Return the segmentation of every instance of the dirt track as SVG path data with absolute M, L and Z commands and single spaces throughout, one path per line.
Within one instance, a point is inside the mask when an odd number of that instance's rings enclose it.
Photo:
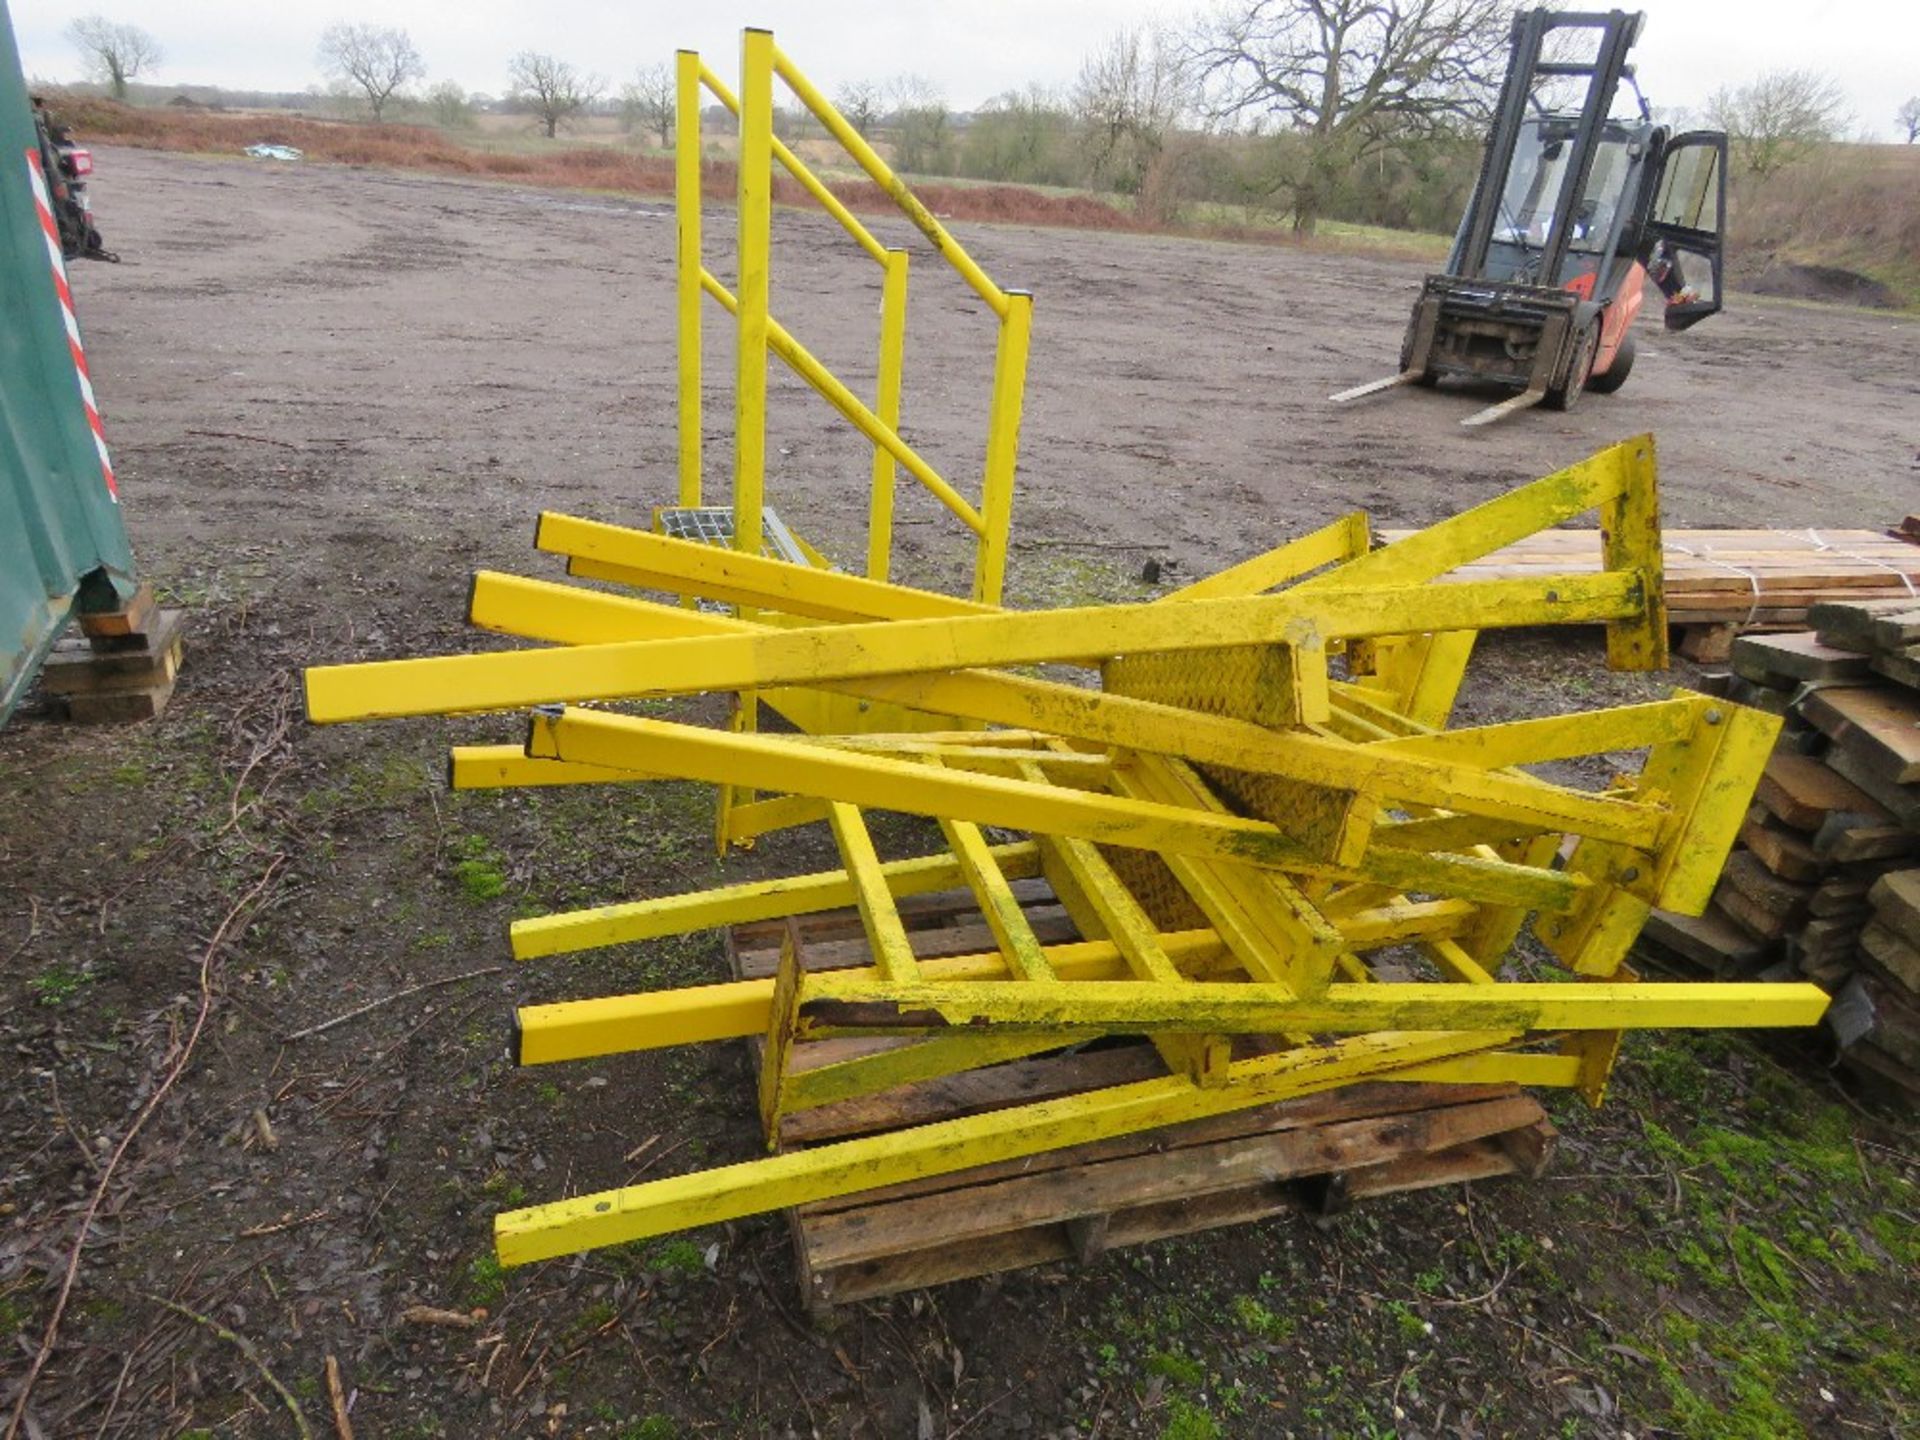
M 181 693 L 163 722 L 131 731 L 74 731 L 27 711 L 0 739 L 0 954 L 7 957 L 0 1051 L 24 1057 L 0 1099 L 0 1307 L 32 1339 L 95 1165 L 177 1043 L 211 928 L 263 873 L 269 884 L 215 967 L 215 1019 L 180 1089 L 130 1156 L 35 1408 L 51 1435 L 109 1433 L 285 1434 L 285 1416 L 238 1350 L 142 1297 L 169 1294 L 246 1335 L 328 1434 L 315 1380 L 328 1353 L 345 1365 L 362 1435 L 1117 1435 L 1527 1435 L 1901 1433 L 1920 1395 L 1875 1357 L 1911 1353 L 1914 1255 L 1872 1217 L 1915 1211 L 1913 1136 L 1831 1102 L 1817 1073 L 1721 1038 L 1635 1043 L 1605 1112 L 1554 1103 L 1567 1142 L 1560 1183 L 1416 1194 L 1365 1207 L 1329 1233 L 1282 1221 L 858 1308 L 825 1332 L 797 1320 L 785 1227 L 770 1217 L 500 1278 L 486 1265 L 494 1210 L 753 1154 L 750 1079 L 730 1046 L 522 1073 L 506 1061 L 511 1004 L 717 978 L 711 940 L 630 947 L 551 969 L 506 959 L 509 917 L 817 864 L 805 842 L 781 836 L 718 868 L 698 789 L 448 796 L 439 781 L 449 735 L 503 735 L 485 721 L 311 730 L 296 715 L 300 664 L 486 645 L 462 623 L 467 573 L 481 564 L 552 575 L 527 544 L 543 507 L 638 523 L 673 490 L 672 225 L 666 206 L 403 176 L 101 150 L 96 203 L 123 267 L 83 266 L 74 280 L 138 555 L 193 625 Z M 1644 428 L 1658 434 L 1668 519 L 1683 525 L 1872 525 L 1919 506 L 1920 325 L 1911 319 L 1752 301 L 1685 337 L 1648 339 L 1626 390 L 1475 433 L 1456 426 L 1479 400 L 1419 393 L 1337 411 L 1323 397 L 1390 366 L 1419 265 L 1290 249 L 970 225 L 960 232 L 993 276 L 1035 290 L 1037 323 L 1016 514 L 1015 598 L 1125 594 L 1149 554 L 1195 574 L 1361 505 L 1383 524 L 1422 524 Z M 915 443 L 967 491 L 976 484 L 993 331 L 982 308 L 918 246 L 906 417 Z M 776 371 L 770 494 L 796 528 L 841 556 L 857 556 L 867 456 L 824 405 Z M 781 320 L 864 390 L 878 293 L 858 252 L 811 253 L 828 222 L 781 214 L 774 286 Z M 903 508 L 901 574 L 947 584 L 959 574 L 958 528 L 914 497 Z M 1640 696 L 1655 682 L 1600 673 L 1590 638 L 1498 656 L 1532 678 Z M 1721 1256 L 1736 1217 L 1793 1250 L 1780 1304 L 1765 1275 L 1673 1263 L 1684 1242 Z M 725 477 L 729 348 L 717 314 L 710 333 L 710 475 Z M 1642 1129 L 1647 1116 L 1706 1149 L 1695 1123 L 1722 1118 L 1759 1148 L 1677 1156 Z M 299 1041 L 281 1038 L 417 984 L 494 968 Z M 411 1304 L 485 1308 L 474 1332 L 406 1325 Z M 1790 1324 L 1792 1355 L 1748 1373 Z
M 97 201 L 126 266 L 78 275 L 82 310 L 128 481 L 129 513 L 142 551 L 159 570 L 203 563 L 221 535 L 298 540 L 302 566 L 355 558 L 419 532 L 487 545 L 518 541 L 540 506 L 630 516 L 671 497 L 673 450 L 672 228 L 666 206 L 382 174 L 107 151 Z M 1361 504 L 1387 524 L 1424 523 L 1633 432 L 1656 432 L 1668 520 L 1678 525 L 1864 525 L 1905 512 L 1920 494 L 1920 321 L 1735 297 L 1732 312 L 1678 337 L 1644 326 L 1639 368 L 1617 397 L 1588 396 L 1570 416 L 1537 412 L 1480 433 L 1456 425 L 1478 402 L 1463 395 L 1391 395 L 1350 411 L 1327 406 L 1327 393 L 1390 369 L 1420 264 L 1305 251 L 1106 234 L 969 226 L 960 232 L 993 276 L 1036 291 L 1036 329 L 1015 522 L 1022 538 L 1153 542 L 1196 570 Z M 993 329 L 982 306 L 917 245 L 906 415 L 917 444 L 966 490 L 977 479 Z M 777 313 L 858 388 L 870 369 L 878 286 L 872 267 L 821 217 L 781 214 L 774 278 Z M 847 543 L 865 459 L 852 432 L 784 371 L 776 371 L 770 495 L 804 534 Z M 732 375 L 723 315 L 709 313 L 709 383 L 721 387 Z M 908 529 L 935 561 L 956 528 L 938 523 Z M 725 436 L 725 390 L 714 389 L 707 428 Z M 716 437 L 708 469 L 723 489 L 731 461 Z M 206 436 L 221 429 L 278 440 L 301 450 Z M 198 465 L 209 457 L 234 479 L 210 484 Z M 714 251 L 727 243 L 723 211 L 708 222 Z M 461 563 L 445 545 L 418 558 Z

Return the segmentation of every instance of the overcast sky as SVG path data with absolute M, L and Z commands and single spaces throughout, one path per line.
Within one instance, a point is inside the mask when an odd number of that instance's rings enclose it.
M 787 52 L 829 91 L 845 80 L 917 73 L 935 82 L 955 108 L 968 109 L 1007 89 L 1070 83 L 1084 54 L 1112 29 L 1159 15 L 1178 19 L 1208 5 L 1124 0 L 971 0 L 965 4 L 910 0 L 794 0 L 686 5 L 588 0 L 473 0 L 458 5 L 412 0 L 145 0 L 8 0 L 28 75 L 53 80 L 80 78 L 80 60 L 62 32 L 74 15 L 93 12 L 142 26 L 157 37 L 168 52 L 155 80 L 277 90 L 302 90 L 320 78 L 313 53 L 320 30 L 335 20 L 373 20 L 407 29 L 436 79 L 453 78 L 471 90 L 502 92 L 507 58 L 523 48 L 549 52 L 615 82 L 687 45 L 704 51 L 723 76 L 734 72 L 738 29 L 747 23 L 773 26 Z M 1898 104 L 1920 91 L 1920 0 L 1639 0 L 1650 20 L 1635 56 L 1643 88 L 1658 107 L 1699 107 L 1715 89 L 1773 69 L 1806 67 L 1830 73 L 1846 94 L 1856 130 L 1889 140 Z

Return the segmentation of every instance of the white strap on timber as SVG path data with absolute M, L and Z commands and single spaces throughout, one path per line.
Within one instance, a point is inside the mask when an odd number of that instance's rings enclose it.
M 1828 543 L 1816 529 L 1808 528 L 1805 532 L 1818 551 L 1831 553 L 1885 570 L 1900 580 L 1911 598 L 1920 598 L 1920 592 L 1911 576 L 1900 568 L 1876 557 L 1861 554 Z
M 1756 572 L 1717 557 L 1712 552 L 1711 546 L 1703 544 L 1696 547 L 1668 538 L 1665 543 L 1668 549 L 1719 567 L 1743 578 L 1749 585 L 1751 597 L 1750 609 L 1738 627 L 1743 631 L 1751 627 L 1762 604 L 1762 591 L 1760 577 Z

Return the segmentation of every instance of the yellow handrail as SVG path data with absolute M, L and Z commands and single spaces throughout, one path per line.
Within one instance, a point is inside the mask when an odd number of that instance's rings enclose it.
M 774 48 L 770 31 L 750 28 L 743 32 L 737 182 L 737 305 L 735 463 L 733 502 L 735 546 L 749 555 L 760 555 L 763 542 L 763 509 L 771 241 L 771 170 L 764 157 L 771 151 L 773 109 L 772 86 Z
M 766 423 L 766 355 L 775 353 L 873 444 L 866 565 L 869 577 L 889 576 L 898 469 L 905 469 L 966 525 L 978 540 L 972 589 L 975 599 L 997 604 L 1003 591 L 1031 315 L 1031 295 L 1000 289 L 865 140 L 759 28 L 743 31 L 738 94 L 692 51 L 680 52 L 677 70 L 676 206 L 679 214 L 677 276 L 680 423 L 679 492 L 683 507 L 702 503 L 700 293 L 711 294 L 737 323 L 733 511 L 735 547 L 757 554 L 763 535 Z M 998 332 L 979 506 L 970 503 L 900 435 L 907 312 L 908 251 L 885 245 L 805 162 L 773 133 L 773 86 L 776 75 L 997 315 Z M 776 160 L 884 270 L 876 393 L 870 408 L 776 321 L 770 313 L 772 163 Z M 731 293 L 704 266 L 701 253 L 701 99 L 708 92 L 738 121 L 737 284 Z
M 994 283 L 982 269 L 858 132 L 777 47 L 773 48 L 773 70 L 872 179 L 884 191 L 999 317 L 1005 317 L 1011 305 L 1009 294 Z
M 940 500 L 976 534 L 984 534 L 985 522 L 979 511 L 961 495 L 782 326 L 770 317 L 766 320 L 768 347 L 811 385 L 872 443 L 884 449 Z M 701 270 L 701 286 L 731 314 L 739 315 L 739 301 L 710 271 Z
M 775 135 L 771 144 L 772 153 L 795 179 L 833 216 L 875 261 L 885 267 L 888 250 L 852 213 L 836 195 Z M 699 71 L 699 80 L 737 120 L 740 113 L 739 100 L 722 80 L 702 62 Z
M 676 135 L 680 141 L 675 148 L 676 190 L 676 282 L 679 347 L 678 405 L 678 503 L 683 507 L 699 507 L 702 502 L 702 399 L 700 341 L 700 302 L 701 208 L 699 75 L 704 68 L 696 51 L 677 51 Z

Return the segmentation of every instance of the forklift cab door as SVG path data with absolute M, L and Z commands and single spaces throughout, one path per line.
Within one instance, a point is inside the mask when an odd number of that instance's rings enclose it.
M 1663 151 L 1644 234 L 1648 269 L 1666 296 L 1665 328 L 1680 331 L 1721 310 L 1723 286 L 1723 229 L 1726 197 L 1727 137 L 1718 131 L 1694 131 L 1672 137 Z

